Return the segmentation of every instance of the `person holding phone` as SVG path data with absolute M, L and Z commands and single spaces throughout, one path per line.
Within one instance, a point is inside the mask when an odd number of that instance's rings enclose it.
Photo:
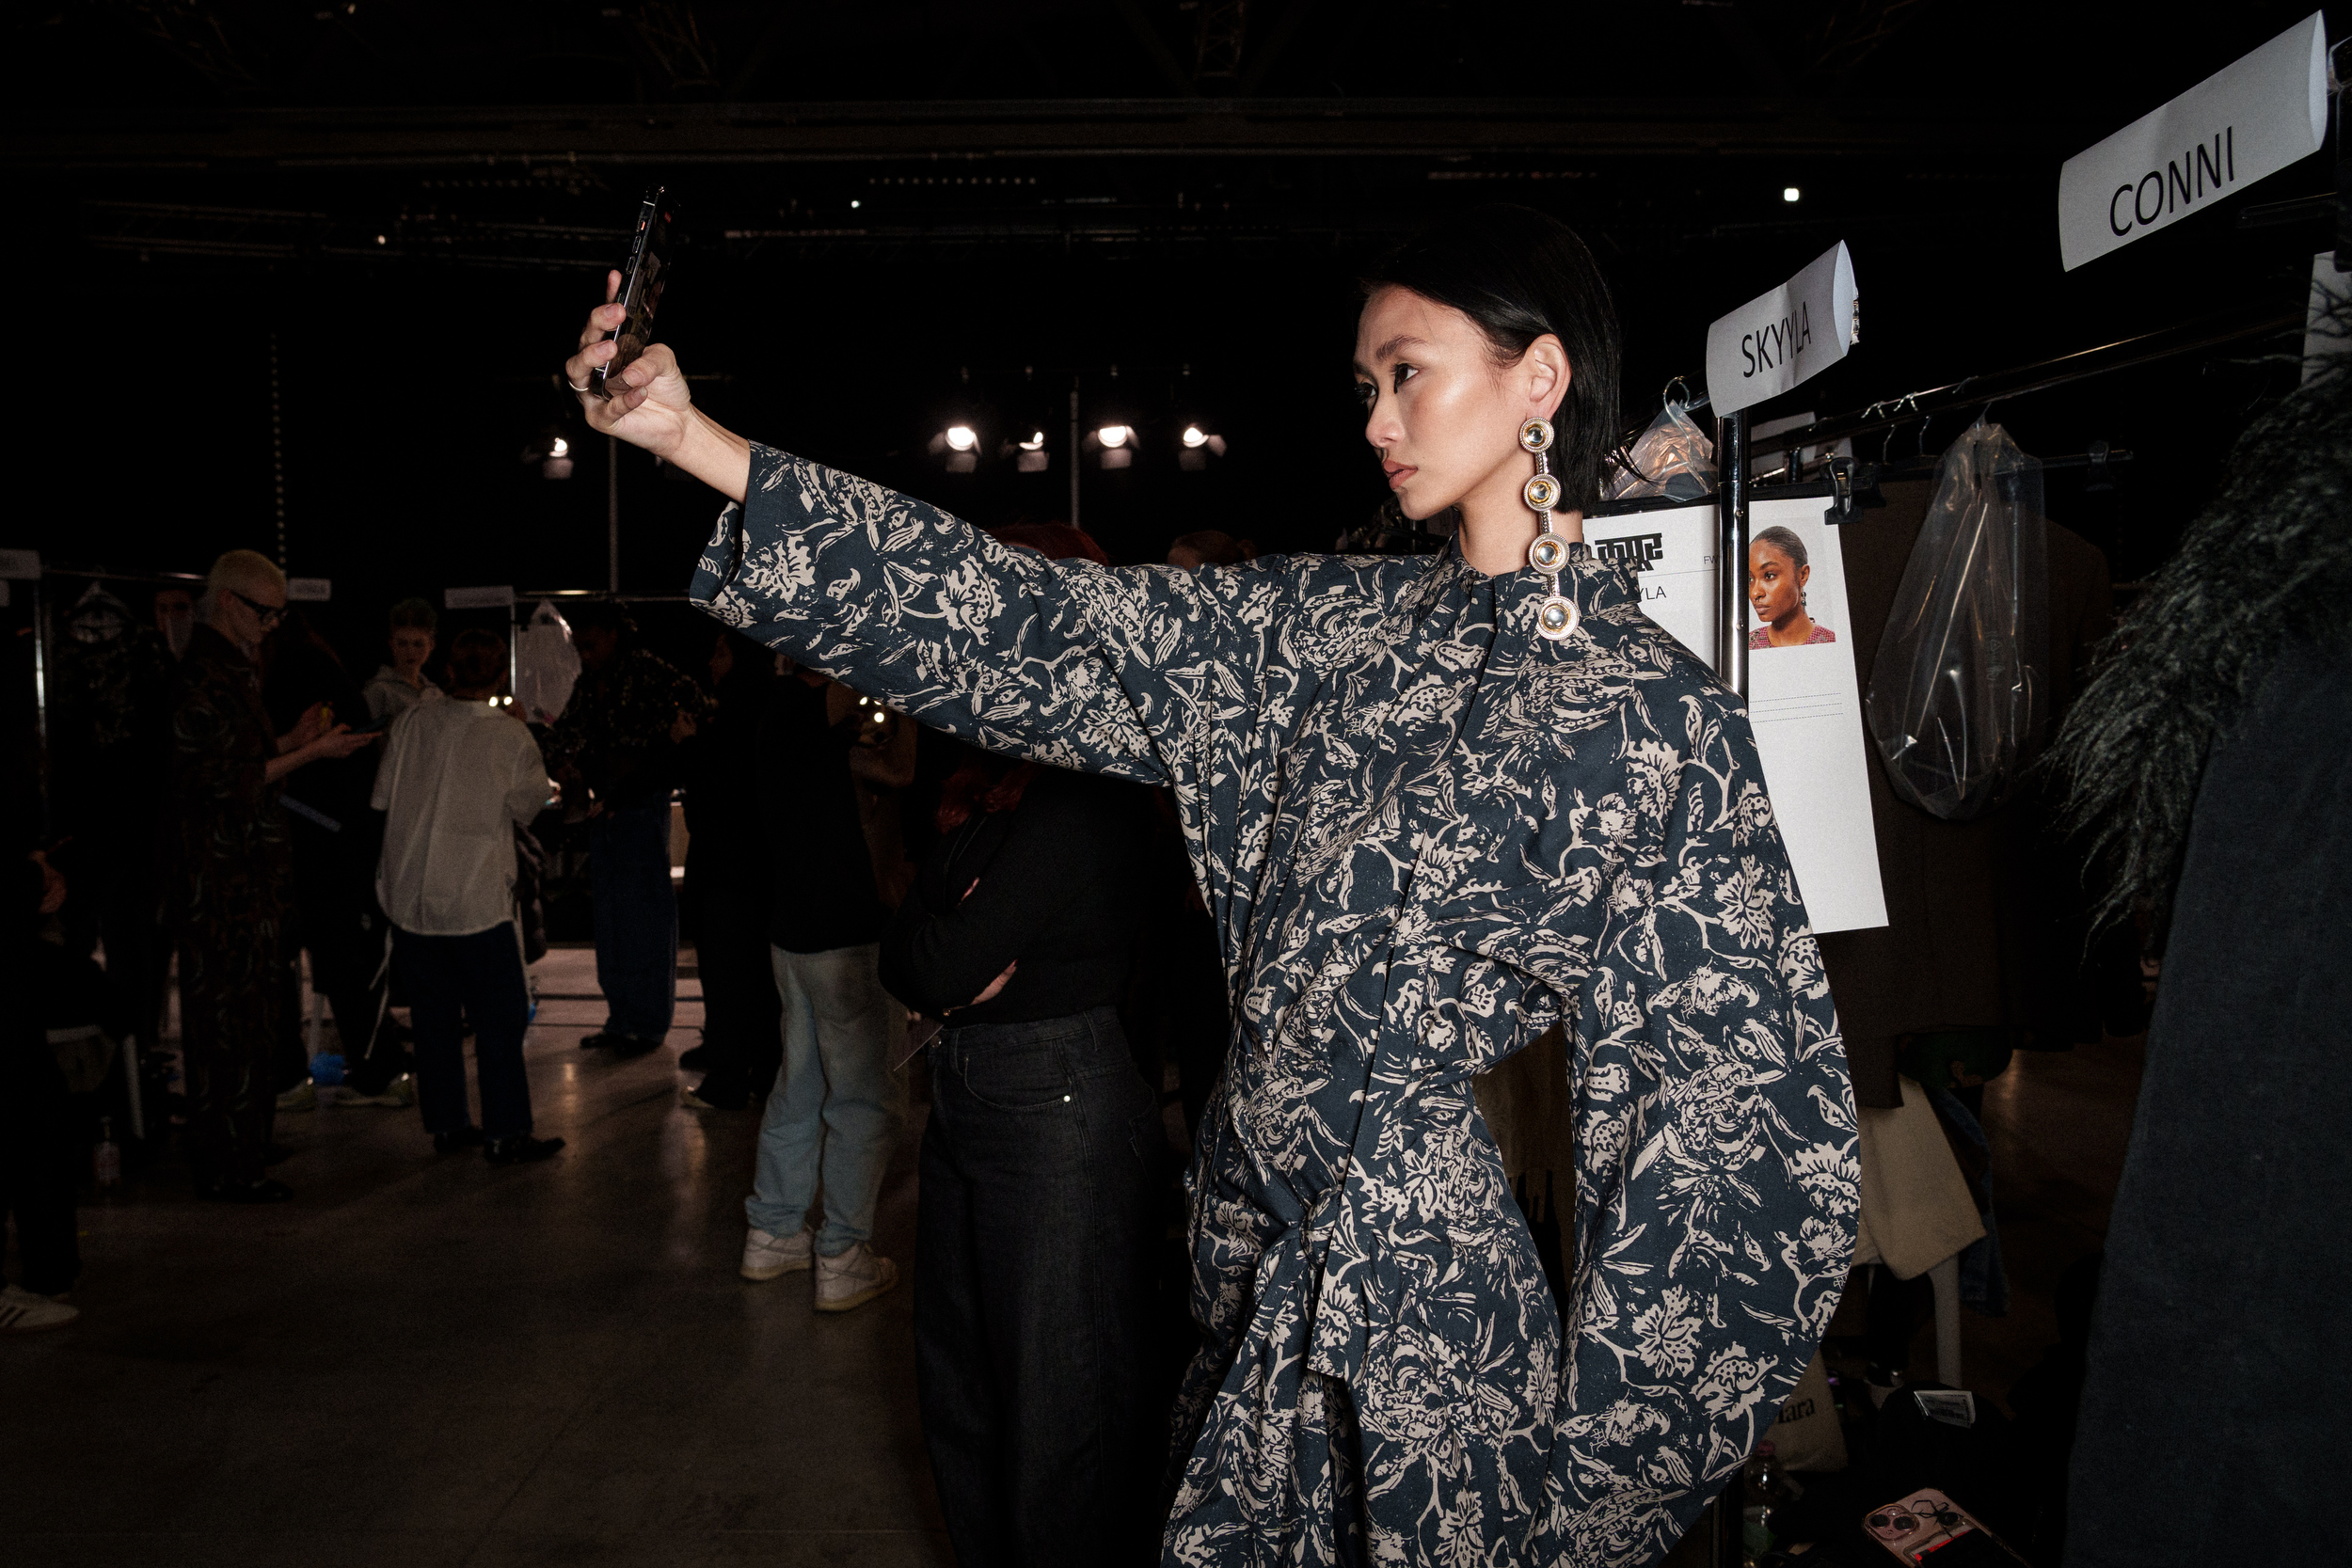
M 1854 1114 L 1838 1024 L 1740 698 L 1641 611 L 1636 583 L 1581 542 L 1618 428 L 1615 316 L 1591 253 L 1555 219 L 1519 207 L 1462 212 L 1404 245 L 1369 276 L 1352 359 L 1365 437 L 1407 517 L 1459 510 L 1459 531 L 1435 558 L 1265 557 L 1238 567 L 1116 569 L 1011 549 L 927 503 L 734 435 L 695 405 L 673 353 L 654 343 L 605 401 L 587 389 L 619 312 L 593 310 L 566 369 L 593 429 L 645 447 L 731 498 L 688 595 L 723 621 L 919 721 L 1029 761 L 1172 786 L 1234 1000 L 1233 1043 L 1196 1144 L 1188 1188 L 1197 1354 L 1179 1399 L 1176 1486 L 1163 1531 L 1163 1561 L 1640 1562 L 1662 1557 L 1757 1442 L 1811 1359 L 1847 1278 L 1860 1196 Z M 1470 1083 L 1559 1023 L 1567 1031 L 1579 1098 L 1575 1297 L 1565 1331 Z
M 322 705 L 313 705 L 283 735 L 276 733 L 263 701 L 258 660 L 263 641 L 286 614 L 285 575 L 267 556 L 233 549 L 213 563 L 185 659 L 170 725 L 173 856 L 169 910 L 179 946 L 183 1053 L 188 1105 L 188 1148 L 201 1196 L 230 1202 L 281 1202 L 292 1191 L 262 1173 L 277 1105 L 272 1060 L 285 1034 L 296 1027 L 299 992 L 292 833 L 281 798 L 285 779 L 314 761 L 350 756 L 378 738 L 330 721 Z

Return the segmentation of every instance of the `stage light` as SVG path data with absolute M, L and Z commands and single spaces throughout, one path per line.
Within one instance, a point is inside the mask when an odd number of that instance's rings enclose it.
M 977 434 L 970 425 L 957 424 L 947 427 L 945 433 L 945 439 L 948 448 L 957 452 L 968 452 L 974 451 L 978 443 Z
M 1123 424 L 1110 424 L 1101 427 L 1096 434 L 1100 442 L 1105 449 L 1118 449 L 1125 446 L 1133 434 L 1131 427 Z
M 566 439 L 559 436 L 552 439 L 549 450 L 549 455 L 556 457 L 565 457 L 569 451 L 569 447 Z
M 1205 446 L 1211 437 L 1198 424 L 1187 424 L 1182 433 L 1181 438 L 1184 446 L 1187 449 L 1196 449 Z
M 1041 451 L 1044 448 L 1047 437 L 1045 433 L 1041 428 L 1034 431 L 1028 437 L 1018 442 L 1017 445 L 1022 451 L 1030 452 Z
M 859 210 L 862 206 L 862 202 L 858 199 L 852 199 L 850 204 L 851 210 Z
M 1785 203 L 1795 203 L 1799 201 L 1802 194 L 1799 187 L 1793 185 L 1785 187 L 1782 193 L 1782 198 Z

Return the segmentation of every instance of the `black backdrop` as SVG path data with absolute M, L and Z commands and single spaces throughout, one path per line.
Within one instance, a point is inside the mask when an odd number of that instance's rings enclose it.
M 194 571 L 232 545 L 277 552 L 279 472 L 288 569 L 335 582 L 320 620 L 361 673 L 373 665 L 385 606 L 457 584 L 600 589 L 606 580 L 606 451 L 550 382 L 649 174 L 683 191 L 694 239 L 664 308 L 663 326 L 716 417 L 748 433 L 940 501 L 982 522 L 1066 515 L 1068 392 L 1081 376 L 1087 425 L 1124 418 L 1143 432 L 1133 469 L 1084 471 L 1083 522 L 1119 561 L 1157 560 L 1176 533 L 1217 527 L 1274 548 L 1322 548 L 1383 499 L 1348 390 L 1356 267 L 1396 235 L 1473 199 L 1518 199 L 1556 212 L 1589 236 L 1617 293 L 1627 330 L 1626 419 L 1638 423 L 1670 374 L 1696 375 L 1706 323 L 1844 238 L 1852 245 L 1864 303 L 1864 339 L 1850 361 L 1758 413 L 1837 409 L 2255 301 L 2296 307 L 2328 220 L 2246 227 L 2239 210 L 2332 188 L 2326 156 L 2072 275 L 2059 272 L 2053 213 L 2058 161 L 2292 23 L 2298 7 L 2253 5 L 2198 21 L 2195 43 L 2109 26 L 2127 8 L 1947 4 L 1867 74 L 1838 84 L 1855 145 L 1766 157 L 1725 147 L 1630 158 L 1606 149 L 1295 156 L 906 158 L 780 163 L 359 168 L 210 158 L 182 168 L 24 152 L 34 132 L 90 123 L 87 104 L 20 104 L 12 158 L 48 234 L 24 254 L 1 542 L 80 565 Z M 2236 432 L 2294 379 L 2285 338 L 2003 404 L 1994 412 L 2032 452 L 2074 452 L 2094 436 L 2140 454 L 2104 496 L 2053 474 L 2051 512 L 2109 549 L 2119 579 L 2150 572 L 2220 477 Z M 623 588 L 651 594 L 680 591 L 718 500 L 627 450 L 620 454 Z M 227 212 L 312 214 L 310 238 L 274 248 L 212 243 Z M 1903 99 L 1914 81 L 1956 120 L 1945 141 L 1887 149 L 1871 118 L 1934 117 Z M 925 448 L 951 413 L 979 417 L 983 470 L 950 475 Z M 1048 430 L 1052 470 L 1023 476 L 993 457 L 999 439 L 1030 421 Z M 1206 473 L 1178 470 L 1173 429 L 1202 417 L 1232 444 Z M 574 476 L 550 482 L 522 453 L 554 431 L 572 442 Z M 1690 89 L 1667 59 L 1648 58 L 1622 90 Z M 464 224 L 510 224 L 501 248 L 467 247 Z M 1969 140 L 2031 119 L 2039 142 Z

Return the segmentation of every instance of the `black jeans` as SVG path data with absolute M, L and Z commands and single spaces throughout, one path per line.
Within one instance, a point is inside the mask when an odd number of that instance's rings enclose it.
M 922 1148 L 914 1310 L 921 1414 L 944 1515 L 961 1568 L 1100 1565 L 1154 1560 L 1156 1476 L 1167 1412 L 1148 1407 L 1154 1200 L 1165 1148 L 1155 1096 L 1138 1076 L 1114 1010 L 1106 1007 L 1069 1018 L 944 1031 L 931 1047 L 933 1098 Z
M 473 1024 L 484 1134 L 495 1140 L 532 1132 L 532 1118 L 522 1049 L 530 1007 L 516 930 L 511 920 L 486 931 L 461 936 L 430 936 L 395 928 L 394 959 L 412 1007 L 420 1107 L 427 1132 L 453 1132 L 469 1125 L 463 1042 L 466 1022 Z

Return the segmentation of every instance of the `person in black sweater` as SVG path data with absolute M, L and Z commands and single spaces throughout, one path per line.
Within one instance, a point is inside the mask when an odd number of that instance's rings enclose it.
M 690 1109 L 743 1109 L 755 1089 L 764 1093 L 781 1065 L 780 1004 L 768 937 L 773 885 L 767 837 L 767 808 L 758 775 L 760 731 L 775 703 L 777 677 L 772 652 L 730 629 L 718 635 L 709 664 L 715 690 L 715 712 L 679 748 L 689 840 L 683 891 L 685 922 L 692 930 L 705 1006 L 702 1043 L 682 1056 L 680 1066 L 704 1071 L 700 1085 L 681 1097 Z
M 952 1544 L 961 1564 L 1100 1564 L 1152 1556 L 1158 1428 L 1147 1391 L 1155 1194 L 1165 1148 L 1156 1096 L 1138 1075 L 1118 1016 L 1150 887 L 1150 797 L 1140 786 L 976 752 L 943 792 L 938 842 L 882 943 L 883 986 L 942 1028 L 930 1047 L 933 1102 L 921 1148 L 914 1327 L 918 1390 L 926 1439 Z

